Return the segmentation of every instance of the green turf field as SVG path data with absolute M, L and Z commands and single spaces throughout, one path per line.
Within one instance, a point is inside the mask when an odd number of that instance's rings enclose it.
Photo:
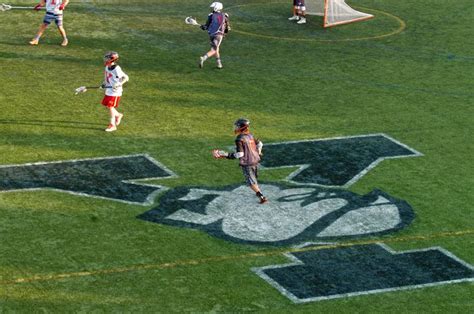
M 221 47 L 223 70 L 216 69 L 214 59 L 207 61 L 203 70 L 198 68 L 199 57 L 209 49 L 207 33 L 184 23 L 185 16 L 194 16 L 202 24 L 208 13 L 209 1 L 146 0 L 72 0 L 65 12 L 64 24 L 71 44 L 60 48 L 61 37 L 51 26 L 36 47 L 28 46 L 43 18 L 42 12 L 24 11 L 0 12 L 0 312 L 201 312 L 414 313 L 474 313 L 474 231 L 473 108 L 474 56 L 472 0 L 444 1 L 351 0 L 347 2 L 359 10 L 376 15 L 370 20 L 323 30 L 320 17 L 310 17 L 307 25 L 290 23 L 291 1 L 233 0 L 223 2 L 233 27 Z M 159 222 L 177 194 L 188 187 L 224 192 L 245 184 L 235 161 L 213 161 L 210 152 L 213 148 L 225 149 L 233 144 L 233 121 L 240 117 L 250 118 L 253 132 L 266 144 L 294 141 L 345 138 L 381 133 L 418 153 L 412 158 L 386 159 L 353 183 L 333 188 L 336 194 L 364 195 L 376 189 L 408 204 L 414 214 L 403 228 L 361 236 L 299 239 L 278 245 L 232 239 L 202 228 Z M 256 274 L 256 268 L 290 263 L 284 253 L 332 251 L 382 243 L 398 252 L 440 247 L 471 267 L 471 274 L 459 282 L 412 289 L 295 303 Z M 119 51 L 121 68 L 130 76 L 120 107 L 125 116 L 117 132 L 105 133 L 109 113 L 100 105 L 102 91 L 92 90 L 74 97 L 74 89 L 82 85 L 99 85 L 103 78 L 103 53 L 108 50 Z M 164 187 L 144 202 L 130 201 L 127 186 L 114 197 L 103 197 L 105 192 L 114 192 L 115 174 L 101 175 L 104 171 L 137 174 L 137 164 L 131 163 L 114 168 L 103 158 L 144 154 L 168 172 L 139 183 Z M 50 177 L 67 187 L 83 177 L 90 178 L 82 188 L 98 187 L 93 197 L 40 188 L 41 181 Z M 296 184 L 283 181 L 297 166 L 262 170 L 259 175 L 264 185 L 295 188 Z M 49 172 L 47 165 L 65 165 L 61 161 L 81 160 L 104 161 L 99 168 Z M 355 147 L 343 154 L 336 150 L 334 167 L 345 173 L 345 162 L 364 155 Z M 319 162 L 327 162 L 330 150 L 318 153 L 310 149 L 298 156 L 316 156 Z M 139 215 L 154 209 L 159 223 L 139 219 Z M 330 245 L 295 249 L 299 243 L 324 241 Z M 30 6 L 34 1 L 11 1 L 14 5 Z M 315 177 L 311 177 L 305 186 L 309 189 Z M 425 261 L 419 258 L 417 266 L 424 267 Z

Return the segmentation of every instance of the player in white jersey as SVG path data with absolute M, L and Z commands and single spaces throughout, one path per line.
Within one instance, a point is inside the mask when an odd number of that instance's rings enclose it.
M 46 12 L 45 16 L 36 36 L 30 41 L 30 45 L 38 45 L 39 40 L 48 26 L 54 21 L 57 26 L 59 31 L 63 38 L 61 46 L 68 46 L 68 41 L 65 30 L 63 26 L 63 12 L 65 8 L 68 4 L 70 0 L 41 0 L 39 4 L 34 7 L 35 10 L 40 10 L 44 6 L 46 6 Z
M 129 79 L 128 75 L 123 72 L 120 66 L 116 63 L 119 57 L 118 52 L 108 51 L 104 56 L 104 66 L 105 64 L 104 81 L 102 86 L 105 90 L 105 95 L 102 101 L 102 105 L 106 106 L 109 110 L 110 116 L 110 122 L 108 126 L 105 130 L 107 132 L 111 132 L 117 130 L 117 126 L 120 124 L 123 117 L 123 114 L 117 111 L 123 91 L 122 85 L 127 82 Z

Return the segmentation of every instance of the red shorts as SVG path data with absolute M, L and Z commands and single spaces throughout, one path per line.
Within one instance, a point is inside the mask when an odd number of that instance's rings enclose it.
M 118 96 L 109 96 L 105 95 L 101 103 L 103 105 L 109 108 L 113 107 L 114 108 L 118 107 L 119 106 L 120 98 L 122 97 Z

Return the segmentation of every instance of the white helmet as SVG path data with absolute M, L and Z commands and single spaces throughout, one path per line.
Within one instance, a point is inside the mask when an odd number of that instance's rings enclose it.
M 218 12 L 222 10 L 223 8 L 223 4 L 220 2 L 213 2 L 210 6 L 210 7 L 213 11 L 214 12 Z

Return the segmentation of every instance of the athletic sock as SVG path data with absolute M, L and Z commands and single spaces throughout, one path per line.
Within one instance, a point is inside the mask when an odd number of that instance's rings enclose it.
M 208 59 L 208 55 L 206 54 L 202 56 L 202 57 L 204 61 Z
M 260 198 L 264 197 L 263 196 L 263 194 L 259 191 L 260 192 L 256 192 L 256 196 Z

